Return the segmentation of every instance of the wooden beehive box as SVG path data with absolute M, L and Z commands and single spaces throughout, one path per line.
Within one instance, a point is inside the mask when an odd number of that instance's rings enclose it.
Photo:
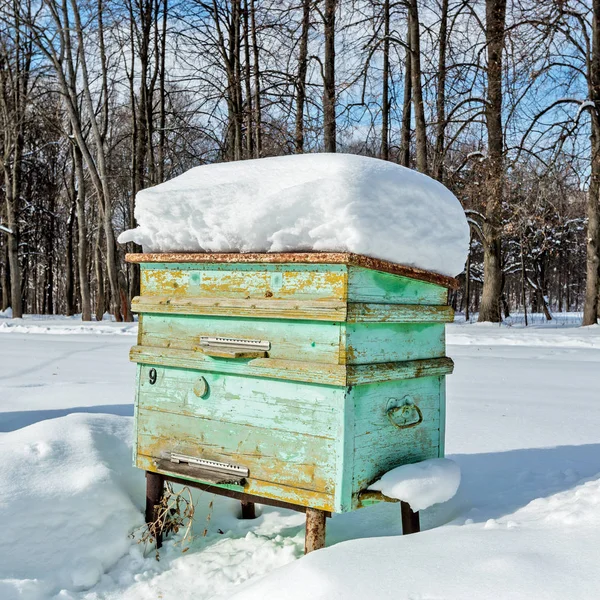
M 364 492 L 369 484 L 394 466 L 444 456 L 445 376 L 453 370 L 452 361 L 445 356 L 445 323 L 453 319 L 453 310 L 447 305 L 448 289 L 456 284 L 452 278 L 346 253 L 297 253 L 289 254 L 130 254 L 127 260 L 141 264 L 141 294 L 131 306 L 139 315 L 138 343 L 131 351 L 131 359 L 138 364 L 135 406 L 135 464 L 144 470 L 325 511 L 346 512 L 377 500 L 377 494 Z M 222 472 L 222 463 L 234 465 L 229 474 Z M 213 472 L 210 461 L 220 463 Z

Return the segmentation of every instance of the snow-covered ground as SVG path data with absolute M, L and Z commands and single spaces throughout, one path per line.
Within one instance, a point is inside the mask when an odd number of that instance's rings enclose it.
M 83 600 L 220 598 L 253 599 L 472 599 L 597 599 L 600 595 L 600 564 L 596 558 L 600 529 L 600 327 L 577 328 L 575 317 L 560 318 L 546 327 L 538 316 L 527 330 L 517 317 L 509 327 L 457 323 L 448 327 L 448 354 L 456 361 L 456 372 L 448 378 L 447 456 L 459 464 L 463 477 L 455 498 L 422 511 L 423 533 L 402 538 L 398 505 L 381 505 L 334 517 L 328 523 L 327 548 L 303 558 L 303 515 L 265 507 L 256 521 L 237 520 L 238 503 L 205 493 L 197 497 L 195 538 L 186 554 L 173 540 L 167 541 L 158 561 L 127 535 L 143 522 L 144 474 L 131 467 L 131 424 L 134 371 L 126 355 L 134 341 L 135 326 L 102 323 L 80 326 L 75 319 L 28 318 L 22 321 L 0 319 L 0 598 Z
M 79 317 L 28 316 L 23 319 L 9 319 L 0 317 L 0 432 L 11 431 L 44 419 L 63 416 L 74 411 L 107 412 L 122 415 L 133 415 L 132 390 L 135 368 L 128 360 L 128 350 L 135 342 L 137 323 L 117 323 L 106 321 L 82 324 Z

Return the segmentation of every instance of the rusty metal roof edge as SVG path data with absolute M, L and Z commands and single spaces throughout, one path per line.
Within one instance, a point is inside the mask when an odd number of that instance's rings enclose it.
M 387 260 L 374 258 L 359 254 L 339 252 L 298 252 L 274 253 L 179 253 L 126 253 L 126 261 L 132 263 L 150 263 L 154 262 L 177 263 L 206 263 L 210 262 L 225 263 L 316 263 L 343 264 L 362 267 L 424 281 L 452 289 L 457 289 L 460 281 L 451 277 L 415 267 L 397 264 Z

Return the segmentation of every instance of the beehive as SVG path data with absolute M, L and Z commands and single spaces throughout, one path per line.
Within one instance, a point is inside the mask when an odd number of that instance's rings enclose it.
M 137 345 L 131 349 L 131 360 L 137 363 L 134 461 L 144 470 L 329 512 L 346 512 L 376 500 L 378 495 L 364 492 L 370 483 L 395 466 L 444 455 L 445 376 L 452 371 L 452 361 L 445 356 L 445 323 L 453 319 L 453 310 L 447 305 L 448 289 L 456 282 L 451 278 L 357 255 L 342 253 L 298 253 L 290 254 L 129 254 L 128 260 L 141 265 L 141 294 L 131 306 L 140 315 Z M 218 471 L 224 463 L 233 467 L 229 477 Z M 219 464 L 212 476 L 210 460 Z

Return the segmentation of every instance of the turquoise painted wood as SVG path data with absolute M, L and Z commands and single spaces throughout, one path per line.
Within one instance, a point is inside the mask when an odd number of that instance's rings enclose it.
M 445 353 L 445 325 L 441 323 L 402 323 L 381 322 L 377 323 L 345 323 L 347 358 L 347 364 L 366 364 L 403 361 L 443 357 Z
M 420 281 L 406 277 L 359 267 L 350 267 L 348 273 L 348 302 L 387 303 L 406 305 L 443 305 L 447 304 L 448 291 L 445 287 L 428 282 Z
M 373 495 L 361 500 L 368 485 L 392 467 L 444 455 L 445 375 L 452 371 L 452 361 L 445 356 L 445 323 L 454 317 L 447 304 L 447 288 L 429 281 L 347 264 L 307 263 L 236 263 L 226 262 L 192 263 L 169 262 L 168 254 L 163 261 L 141 263 L 141 295 L 132 305 L 140 314 L 138 341 L 130 356 L 137 364 L 134 458 L 137 467 L 195 480 L 188 470 L 183 477 L 169 458 L 172 452 L 245 466 L 250 470 L 240 491 L 328 511 L 345 512 L 373 502 Z M 270 341 L 270 348 L 265 356 L 238 358 L 215 357 L 206 353 L 199 339 L 203 336 Z
M 398 465 L 438 457 L 440 453 L 440 395 L 442 382 L 439 377 L 424 377 L 402 381 L 393 381 L 354 387 L 351 392 L 354 411 L 354 462 L 352 467 L 353 481 L 353 503 L 356 505 L 358 494 L 363 490 L 377 477 Z M 414 407 L 418 407 L 422 414 L 423 421 L 419 425 L 400 429 L 398 425 L 405 426 L 417 422 L 420 416 Z M 407 406 L 403 415 L 401 411 L 389 413 L 391 409 Z
M 227 423 L 270 428 L 297 434 L 336 439 L 339 433 L 337 416 L 340 390 L 336 387 L 297 382 L 248 377 L 228 374 L 201 372 L 195 370 L 166 367 L 158 370 L 156 383 L 151 386 L 149 376 L 150 366 L 139 365 L 140 392 L 144 400 L 144 408 L 162 413 L 172 413 Z M 199 397 L 198 384 L 201 377 L 209 385 L 205 395 Z
M 164 348 L 175 348 L 185 350 L 198 350 L 201 336 L 218 336 L 232 338 L 262 339 L 271 341 L 270 359 L 297 360 L 299 356 L 310 362 L 338 364 L 340 351 L 340 324 L 335 322 L 262 319 L 219 317 L 196 315 L 145 314 L 140 332 L 140 345 L 147 347 Z

